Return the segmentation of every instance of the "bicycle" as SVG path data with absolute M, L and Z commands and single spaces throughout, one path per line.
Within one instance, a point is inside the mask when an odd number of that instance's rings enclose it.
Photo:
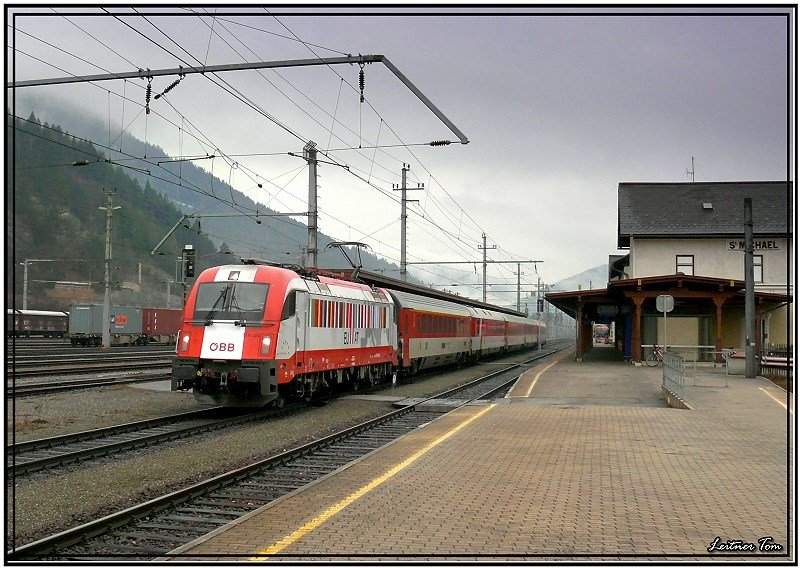
M 662 361 L 664 357 L 664 351 L 659 348 L 660 347 L 656 347 L 645 359 L 645 363 L 650 367 L 654 367 L 658 365 Z

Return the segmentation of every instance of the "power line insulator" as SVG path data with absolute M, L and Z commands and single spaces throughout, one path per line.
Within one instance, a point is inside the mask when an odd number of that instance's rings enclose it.
M 360 102 L 363 103 L 365 99 L 364 98 L 364 94 L 365 80 L 364 73 L 363 64 L 360 64 L 359 78 L 360 96 Z
M 450 145 L 452 142 L 449 140 L 437 140 L 429 143 L 429 145 L 434 146 L 443 146 Z
M 150 103 L 152 91 L 152 86 L 151 84 L 152 78 L 148 78 L 148 83 L 146 89 L 146 114 L 150 114 L 149 101 Z

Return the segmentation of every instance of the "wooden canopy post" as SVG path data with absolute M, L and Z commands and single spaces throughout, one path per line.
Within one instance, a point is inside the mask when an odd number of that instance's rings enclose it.
M 756 298 L 755 305 L 755 343 L 757 367 L 758 369 L 760 367 L 762 344 L 761 317 L 761 302 Z
M 715 352 L 716 350 L 715 358 L 716 362 L 720 363 L 724 362 L 721 351 L 722 351 L 722 318 L 723 308 L 726 298 L 722 296 L 715 295 L 713 298 L 716 308 L 716 333 Z
M 584 341 L 583 337 L 584 333 L 583 318 L 583 304 L 581 298 L 578 297 L 576 313 L 576 323 L 578 336 L 576 339 L 576 361 L 581 362 L 584 352 Z
M 634 307 L 632 327 L 631 358 L 632 361 L 641 363 L 642 357 L 641 334 L 642 305 L 644 300 L 644 296 L 631 294 L 631 299 L 634 303 Z

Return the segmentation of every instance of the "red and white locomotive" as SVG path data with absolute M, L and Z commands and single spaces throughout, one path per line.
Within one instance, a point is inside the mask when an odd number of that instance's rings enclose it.
M 289 398 L 310 399 L 315 394 L 341 385 L 356 389 L 388 379 L 393 373 L 412 374 L 423 368 L 473 360 L 490 353 L 545 345 L 546 330 L 542 323 L 515 316 L 453 302 L 315 274 L 307 274 L 272 265 L 250 264 L 219 266 L 204 271 L 196 281 L 187 299 L 172 371 L 172 390 L 192 389 L 199 401 L 229 406 L 260 406 Z

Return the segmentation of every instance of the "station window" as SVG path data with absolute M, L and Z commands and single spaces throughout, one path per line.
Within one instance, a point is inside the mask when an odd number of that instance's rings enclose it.
M 676 272 L 682 272 L 683 274 L 691 276 L 694 275 L 694 255 L 676 255 Z
M 763 255 L 753 255 L 754 273 L 754 283 L 763 283 Z

